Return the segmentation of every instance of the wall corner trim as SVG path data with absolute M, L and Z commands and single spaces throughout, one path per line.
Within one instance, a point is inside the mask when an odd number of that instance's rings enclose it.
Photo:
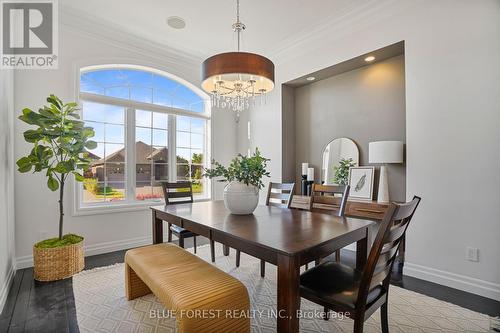
M 449 287 L 478 295 L 500 301 L 500 284 L 474 278 L 429 267 L 406 262 L 404 266 L 404 275 L 410 276 Z
M 0 313 L 2 313 L 4 307 L 11 287 L 12 283 L 16 270 L 16 269 L 13 264 L 12 264 L 9 269 L 7 275 L 7 277 L 5 283 L 1 286 L 0 287 Z

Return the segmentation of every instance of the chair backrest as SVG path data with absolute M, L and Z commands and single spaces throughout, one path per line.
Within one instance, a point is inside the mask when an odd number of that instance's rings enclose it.
M 192 186 L 191 182 L 185 181 L 179 182 L 162 182 L 162 186 L 166 205 L 172 204 L 187 203 L 193 203 L 193 195 Z
M 310 206 L 310 210 L 313 211 L 326 212 L 330 213 L 332 212 L 336 215 L 341 217 L 345 215 L 345 211 L 350 189 L 350 185 L 327 185 L 313 184 L 311 195 Z M 339 193 L 342 196 L 334 196 Z
M 368 293 L 374 288 L 381 285 L 387 290 L 393 266 L 399 247 L 411 220 L 421 200 L 421 197 L 415 196 L 412 201 L 402 204 L 391 203 L 381 223 L 375 240 L 370 251 L 367 263 L 363 272 L 358 295 L 358 305 L 364 307 Z
M 289 208 L 291 203 L 291 199 L 293 195 L 293 191 L 294 189 L 295 183 L 276 183 L 270 182 L 269 184 L 267 196 L 266 201 L 266 206 L 275 206 L 285 208 Z

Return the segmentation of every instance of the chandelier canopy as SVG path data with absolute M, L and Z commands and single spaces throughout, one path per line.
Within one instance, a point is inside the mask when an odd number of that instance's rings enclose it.
M 265 57 L 254 53 L 240 52 L 240 37 L 241 31 L 245 29 L 245 25 L 239 20 L 239 0 L 237 0 L 237 20 L 233 25 L 233 29 L 237 34 L 238 47 L 236 52 L 228 52 L 215 55 L 205 60 L 202 66 L 202 89 L 211 95 L 212 105 L 214 106 L 232 109 L 238 113 L 248 108 L 256 96 L 262 96 L 271 91 L 274 87 L 274 65 L 272 61 Z

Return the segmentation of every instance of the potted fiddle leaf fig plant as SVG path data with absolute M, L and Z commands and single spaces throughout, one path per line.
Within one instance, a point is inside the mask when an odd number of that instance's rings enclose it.
M 259 198 L 259 189 L 264 187 L 262 180 L 264 176 L 269 177 L 270 173 L 267 170 L 267 163 L 270 159 L 263 157 L 257 148 L 254 154 L 248 157 L 238 154 L 231 162 L 227 168 L 222 165 L 213 159 L 214 168 L 205 170 L 204 176 L 209 178 L 222 177 L 221 181 L 227 181 L 230 183 L 225 186 L 223 194 L 224 203 L 226 207 L 232 214 L 241 215 L 245 215 L 253 213 L 258 204 Z
M 94 136 L 94 130 L 90 127 L 85 127 L 84 122 L 79 120 L 77 103 L 64 103 L 54 95 L 50 95 L 47 99 L 48 105 L 43 106 L 36 112 L 28 108 L 23 109 L 19 119 L 24 122 L 35 127 L 24 132 L 24 140 L 33 145 L 30 154 L 17 160 L 18 171 L 22 173 L 33 172 L 44 172 L 47 180 L 47 187 L 52 191 L 59 191 L 59 232 L 58 237 L 40 241 L 33 246 L 34 266 L 34 279 L 41 281 L 53 281 L 69 277 L 84 269 L 83 237 L 73 234 L 63 234 L 64 211 L 64 194 L 65 186 L 71 176 L 79 182 L 84 180 L 83 172 L 88 169 L 91 161 L 88 157 L 87 149 L 93 149 L 97 147 L 97 143 L 89 139 Z

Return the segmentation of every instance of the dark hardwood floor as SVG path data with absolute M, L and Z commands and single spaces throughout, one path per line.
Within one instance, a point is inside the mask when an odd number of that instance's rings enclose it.
M 27 268 L 16 272 L 4 309 L 0 317 L 0 333 L 13 332 L 79 332 L 77 324 L 75 305 L 71 278 L 54 282 L 44 283 L 33 281 L 33 268 Z M 500 316 L 500 302 L 418 279 L 394 273 L 392 284 L 445 301 L 449 302 L 474 311 L 494 316 Z M 105 254 L 86 257 L 86 269 L 105 266 L 123 262 L 125 250 Z M 354 262 L 354 255 L 348 251 L 342 251 L 342 261 L 349 264 Z M 199 245 L 208 244 L 208 240 L 201 237 L 198 241 Z M 192 239 L 186 239 L 186 247 L 192 247 Z

